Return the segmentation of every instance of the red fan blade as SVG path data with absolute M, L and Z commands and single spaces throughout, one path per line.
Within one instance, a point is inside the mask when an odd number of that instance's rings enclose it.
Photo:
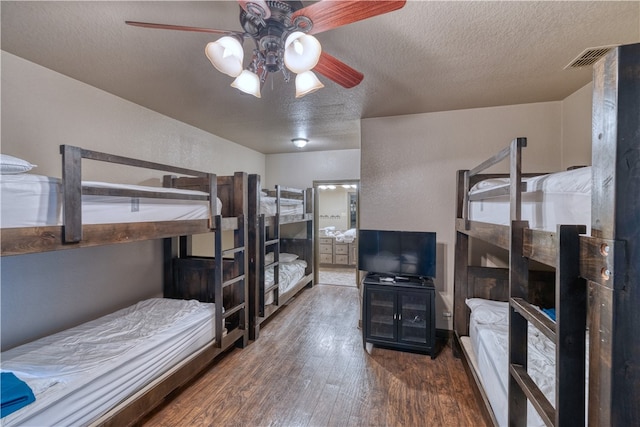
M 292 23 L 299 16 L 303 16 L 309 18 L 313 23 L 312 29 L 307 34 L 315 34 L 348 24 L 383 14 L 402 8 L 405 4 L 407 0 L 385 1 L 377 1 L 357 0 L 345 1 L 323 0 L 301 9 L 292 14 Z
M 183 31 L 199 32 L 219 34 L 235 34 L 242 35 L 243 33 L 236 31 L 221 30 L 215 29 L 196 27 L 180 26 L 176 25 L 164 24 L 151 23 L 131 21 L 124 21 L 128 25 L 147 28 L 176 30 Z
M 312 71 L 319 73 L 346 88 L 351 88 L 357 86 L 363 79 L 364 75 L 336 58 L 322 51 L 319 61 Z

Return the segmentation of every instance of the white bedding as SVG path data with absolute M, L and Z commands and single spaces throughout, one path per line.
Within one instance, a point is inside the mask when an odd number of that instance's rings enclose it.
M 79 326 L 12 349 L 2 353 L 0 366 L 3 371 L 10 371 L 28 384 L 36 396 L 36 401 L 2 419 L 2 425 L 86 425 L 202 347 L 215 338 L 214 304 L 172 299 L 154 298 L 140 303 Z
M 577 169 L 523 179 L 527 187 L 527 192 L 522 194 L 522 219 L 529 221 L 530 228 L 556 232 L 556 224 L 578 224 L 587 226 L 587 235 L 590 231 L 591 219 L 591 167 L 585 167 Z M 508 225 L 510 220 L 509 195 L 470 202 L 469 217 L 472 220 L 496 224 Z M 495 187 L 504 187 L 509 185 L 509 178 L 498 178 L 479 182 L 471 189 L 470 194 L 481 194 Z
M 479 375 L 499 426 L 508 426 L 508 400 L 507 395 L 509 374 L 508 369 L 508 303 L 504 302 L 490 301 L 474 298 L 468 304 L 472 310 L 470 319 L 469 336 L 472 349 Z M 528 373 L 554 407 L 555 405 L 555 344 L 529 323 L 528 334 Z M 527 419 L 527 426 L 544 426 L 544 423 L 532 405 L 528 402 Z
M 347 243 L 352 243 L 355 241 L 357 234 L 357 229 L 350 229 L 343 231 L 339 230 L 336 232 L 335 227 L 331 226 L 320 229 L 320 235 L 324 237 L 331 237 L 335 238 L 336 242 Z
M 62 200 L 60 179 L 32 174 L 19 174 L 15 175 L 0 175 L 0 228 L 7 228 L 44 226 L 51 225 L 62 225 Z M 86 196 L 82 197 L 82 212 L 83 224 L 119 223 L 182 220 L 207 219 L 209 214 L 207 201 L 121 197 L 103 196 Z M 150 187 L 92 182 L 82 182 L 84 184 L 109 188 L 125 188 L 133 190 L 173 193 L 207 195 L 207 193 L 197 191 L 172 189 L 159 187 Z M 221 212 L 221 201 L 217 199 L 217 215 Z
M 291 215 L 296 215 L 305 214 L 304 210 L 303 201 L 299 199 L 280 198 L 280 216 Z M 260 214 L 263 214 L 267 216 L 273 216 L 277 214 L 277 198 L 263 195 L 260 198 Z
M 279 262 L 279 282 L 278 286 L 279 294 L 281 295 L 288 291 L 304 277 L 307 264 L 305 260 L 297 260 L 289 262 Z M 274 283 L 274 273 L 273 268 L 267 268 L 265 271 L 265 288 L 271 287 Z M 265 305 L 273 304 L 274 299 L 273 292 L 269 292 L 265 297 Z

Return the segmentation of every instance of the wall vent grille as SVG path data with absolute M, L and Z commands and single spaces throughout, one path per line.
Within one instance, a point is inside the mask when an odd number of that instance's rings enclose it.
M 610 46 L 606 46 L 591 48 L 587 48 L 566 66 L 565 69 L 572 68 L 580 68 L 593 65 L 597 61 L 604 56 L 611 50 L 618 45 L 612 45 Z

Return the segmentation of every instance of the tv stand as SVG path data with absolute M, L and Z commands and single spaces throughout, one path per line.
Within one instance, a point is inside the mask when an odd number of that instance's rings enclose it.
M 364 278 L 365 282 L 372 283 L 388 284 L 391 283 L 404 283 L 422 286 L 434 286 L 432 278 L 427 278 L 411 276 L 401 276 L 376 273 L 370 273 Z
M 364 295 L 363 314 L 363 346 L 368 342 L 381 346 L 401 350 L 417 351 L 430 354 L 432 359 L 435 358 L 436 341 L 435 336 L 435 288 L 432 280 L 428 278 L 374 274 L 370 273 L 363 280 Z

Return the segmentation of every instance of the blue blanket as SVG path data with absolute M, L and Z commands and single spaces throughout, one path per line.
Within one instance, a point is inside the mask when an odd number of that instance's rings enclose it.
M 35 397 L 32 391 L 26 383 L 18 378 L 12 372 L 2 372 L 0 378 L 0 389 L 1 399 L 0 418 L 4 417 L 35 401 Z
M 549 317 L 553 320 L 555 321 L 556 319 L 556 313 L 555 308 L 542 308 L 542 311 Z

